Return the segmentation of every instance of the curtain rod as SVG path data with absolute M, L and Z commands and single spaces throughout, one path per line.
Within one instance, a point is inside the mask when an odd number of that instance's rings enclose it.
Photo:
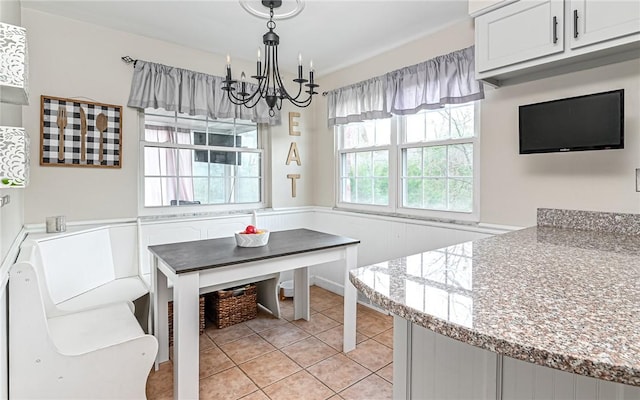
M 136 63 L 139 60 L 131 58 L 130 56 L 123 56 L 121 58 L 124 63 L 129 64 L 133 63 L 133 67 L 135 67 Z

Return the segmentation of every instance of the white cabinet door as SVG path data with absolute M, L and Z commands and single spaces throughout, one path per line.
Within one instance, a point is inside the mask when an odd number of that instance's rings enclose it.
M 640 32 L 640 0 L 622 0 L 618 1 L 608 0 L 571 0 L 571 7 L 571 26 L 570 47 L 573 49 L 592 44 Z
M 563 24 L 564 9 L 562 0 L 528 0 L 514 3 L 475 18 L 476 40 L 476 71 L 481 72 L 564 51 L 563 36 Z
M 507 0 L 468 0 L 468 11 L 470 15 L 474 16 L 483 13 L 487 10 L 492 9 L 496 7 L 500 4 L 505 2 Z

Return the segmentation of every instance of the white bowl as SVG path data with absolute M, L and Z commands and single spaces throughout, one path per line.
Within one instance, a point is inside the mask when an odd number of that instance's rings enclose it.
M 269 231 L 262 230 L 261 229 L 262 233 L 251 234 L 239 233 L 235 233 L 235 237 L 237 246 L 242 247 L 259 247 L 264 246 L 268 243 L 269 235 Z

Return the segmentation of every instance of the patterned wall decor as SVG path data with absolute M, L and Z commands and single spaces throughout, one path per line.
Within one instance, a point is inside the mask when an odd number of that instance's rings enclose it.
M 0 23 L 0 86 L 2 86 L 2 90 L 0 90 L 0 101 L 8 103 L 28 105 L 28 60 L 26 36 L 26 29 L 21 27 L 4 23 Z
M 122 106 L 112 105 L 46 96 L 42 95 L 41 100 L 41 132 L 40 165 L 51 166 L 122 168 Z
M 28 183 L 29 173 L 29 138 L 24 129 L 20 127 L 16 127 L 0 126 L 0 188 L 17 188 L 26 187 Z

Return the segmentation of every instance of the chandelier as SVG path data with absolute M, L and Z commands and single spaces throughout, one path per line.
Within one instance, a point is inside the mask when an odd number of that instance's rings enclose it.
M 278 54 L 279 36 L 275 33 L 274 10 L 282 5 L 282 0 L 262 0 L 262 5 L 269 8 L 269 20 L 266 25 L 269 30 L 263 36 L 265 63 L 262 65 L 261 50 L 258 48 L 257 74 L 250 77 L 257 80 L 257 86 L 251 93 L 247 92 L 247 85 L 245 72 L 241 72 L 240 86 L 238 91 L 238 81 L 232 79 L 230 55 L 227 55 L 226 76 L 222 89 L 226 91 L 229 99 L 234 104 L 251 108 L 255 107 L 261 99 L 265 100 L 269 108 L 269 114 L 272 118 L 275 114 L 274 108 L 281 109 L 283 100 L 287 100 L 297 107 L 306 107 L 310 105 L 313 95 L 318 94 L 313 90 L 320 85 L 314 84 L 314 75 L 313 62 L 310 63 L 309 80 L 303 78 L 302 56 L 298 55 L 298 77 L 292 81 L 297 83 L 297 92 L 295 96 L 285 88 L 280 73 L 278 63 Z

